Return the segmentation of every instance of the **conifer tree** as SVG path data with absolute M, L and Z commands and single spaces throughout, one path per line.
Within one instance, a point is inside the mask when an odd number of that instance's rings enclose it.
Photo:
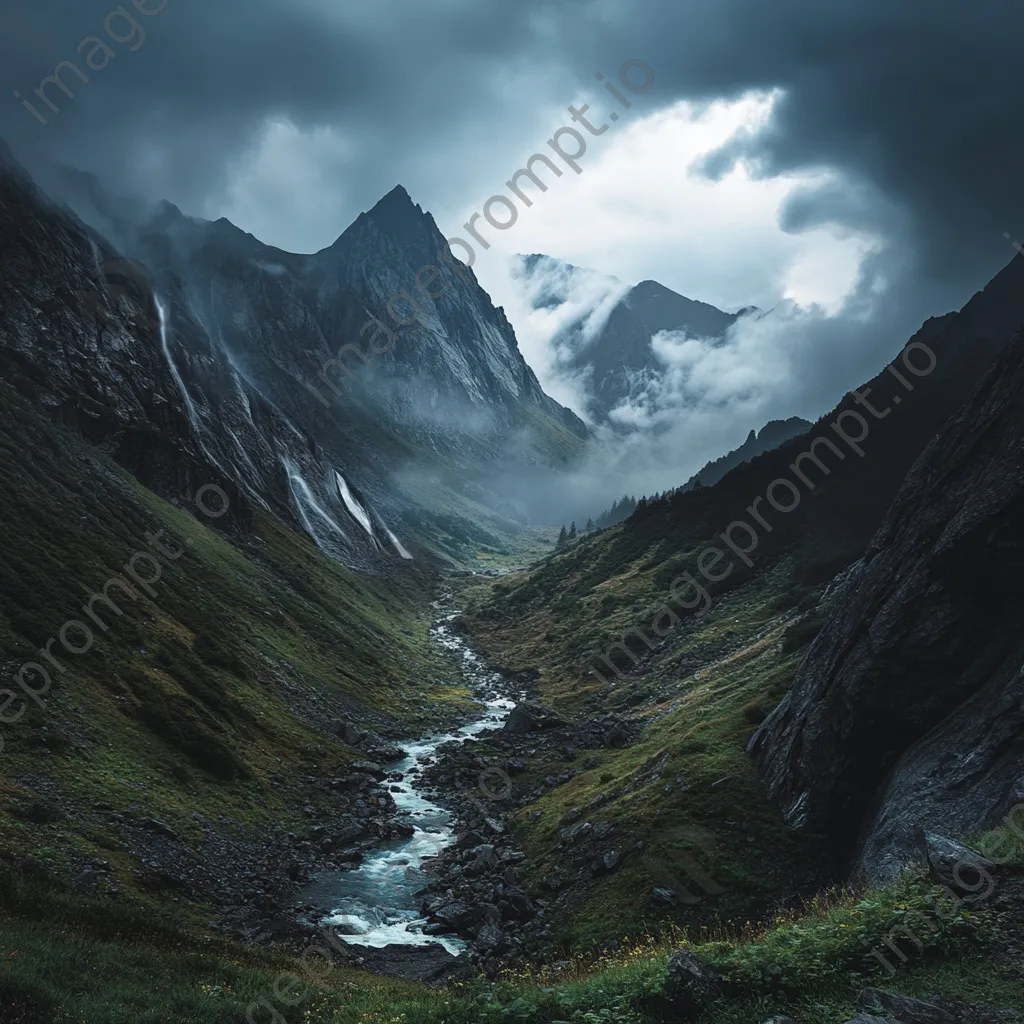
M 556 548 L 564 548 L 568 541 L 568 537 L 566 529 L 563 523 L 556 544 Z
M 569 540 L 575 539 L 577 536 L 577 530 L 575 522 L 573 521 L 570 528 L 568 535 Z

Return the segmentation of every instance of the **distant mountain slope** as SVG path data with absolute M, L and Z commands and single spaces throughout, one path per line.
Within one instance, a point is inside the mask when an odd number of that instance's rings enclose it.
M 649 626 L 651 613 L 670 598 L 670 584 L 687 572 L 701 583 L 713 600 L 786 563 L 802 584 L 824 582 L 863 553 L 916 457 L 960 406 L 1024 320 L 1024 258 L 1016 257 L 958 312 L 928 320 L 914 338 L 932 349 L 937 361 L 931 374 L 914 380 L 911 394 L 886 370 L 859 389 L 880 411 L 893 404 L 885 418 L 872 419 L 859 457 L 850 450 L 815 447 L 821 466 L 806 458 L 800 464 L 813 487 L 801 485 L 800 500 L 784 513 L 768 506 L 763 497 L 775 480 L 796 478 L 792 466 L 820 436 L 839 440 L 832 426 L 840 415 L 862 414 L 853 392 L 806 433 L 730 470 L 714 485 L 651 501 L 621 525 L 580 539 L 565 552 L 545 561 L 504 588 L 493 614 L 512 642 L 527 642 L 515 633 L 520 621 L 558 621 L 562 628 L 530 636 L 527 644 L 535 663 L 551 664 L 582 688 L 594 687 L 592 668 L 621 634 L 620 606 L 624 600 L 637 627 Z M 756 542 L 749 555 L 749 566 L 725 549 L 720 535 L 739 519 L 755 525 Z M 626 671 L 647 655 L 637 636 L 613 654 L 616 666 Z M 712 544 L 726 551 L 726 561 L 702 573 L 697 562 Z M 768 529 L 754 519 L 749 509 L 757 498 Z M 698 610 L 696 606 L 676 612 L 684 621 Z M 737 529 L 733 537 L 750 547 L 747 533 Z M 898 355 L 893 368 L 905 368 Z
M 792 417 L 785 420 L 771 420 L 758 432 L 752 429 L 742 445 L 717 459 L 710 461 L 683 486 L 683 491 L 692 489 L 698 484 L 702 486 L 710 486 L 719 481 L 727 472 L 759 455 L 778 447 L 787 441 L 805 433 L 812 427 L 811 423 L 798 417 Z
M 568 373 L 586 376 L 590 412 L 597 421 L 608 421 L 613 411 L 625 402 L 635 399 L 659 379 L 664 369 L 655 356 L 650 342 L 659 332 L 684 332 L 690 337 L 720 339 L 741 315 L 756 311 L 751 307 L 733 315 L 708 304 L 690 299 L 648 279 L 629 289 L 615 278 L 582 269 L 544 255 L 536 254 L 520 257 L 518 276 L 534 308 L 571 310 L 552 344 L 564 351 L 559 365 Z M 590 295 L 591 302 L 580 301 L 580 292 Z

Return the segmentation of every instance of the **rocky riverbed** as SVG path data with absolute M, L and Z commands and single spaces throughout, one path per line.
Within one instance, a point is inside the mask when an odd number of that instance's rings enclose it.
M 593 767 L 586 750 L 629 744 L 638 732 L 636 724 L 611 713 L 572 724 L 536 702 L 527 700 L 516 705 L 499 731 L 484 734 L 476 741 L 440 746 L 435 763 L 423 773 L 423 781 L 438 798 L 451 800 L 459 832 L 454 842 L 438 855 L 420 907 L 432 934 L 461 936 L 468 941 L 468 963 L 488 970 L 515 961 L 550 940 L 560 912 L 559 898 L 619 868 L 625 854 L 616 847 L 615 826 L 601 819 L 599 806 L 572 809 L 559 833 L 565 859 L 558 876 L 545 879 L 544 895 L 527 893 L 522 876 L 527 854 L 517 846 L 508 816 L 544 792 L 568 782 L 578 770 Z
M 302 893 L 304 923 L 328 928 L 350 946 L 353 957 L 367 968 L 408 977 L 432 977 L 461 961 L 471 942 L 487 941 L 465 927 L 477 923 L 475 908 L 466 919 L 450 920 L 423 906 L 423 898 L 436 882 L 437 871 L 444 866 L 443 852 L 457 842 L 455 809 L 472 797 L 426 781 L 442 762 L 446 764 L 463 745 L 472 746 L 473 737 L 500 729 L 514 707 L 524 699 L 523 684 L 488 669 L 453 626 L 455 612 L 444 613 L 431 632 L 434 641 L 459 658 L 463 682 L 472 688 L 480 712 L 461 728 L 405 742 L 375 763 L 359 764 L 370 782 L 355 800 L 356 810 L 376 826 L 374 832 L 354 827 L 325 839 L 327 846 L 340 848 L 349 859 L 316 873 Z M 490 826 L 503 830 L 500 808 L 493 808 Z M 436 604 L 440 612 L 451 598 L 447 596 Z M 496 775 L 491 786 L 502 786 L 502 775 Z M 476 799 L 489 799 L 482 791 Z
M 472 687 L 479 711 L 462 726 L 410 740 L 387 739 L 360 723 L 338 721 L 335 732 L 364 756 L 333 777 L 309 777 L 308 825 L 253 841 L 227 842 L 213 826 L 204 854 L 206 883 L 219 878 L 220 928 L 253 942 L 275 941 L 300 946 L 329 929 L 337 954 L 368 970 L 407 978 L 438 979 L 519 959 L 527 949 L 539 949 L 551 936 L 561 899 L 618 868 L 624 854 L 615 847 L 614 829 L 592 808 L 581 809 L 563 828 L 566 857 L 558 878 L 546 878 L 543 893 L 527 893 L 521 874 L 526 855 L 516 845 L 507 817 L 518 808 L 591 766 L 587 749 L 623 746 L 634 740 L 639 724 L 614 713 L 571 724 L 530 698 L 534 674 L 493 671 L 472 651 L 448 593 L 434 603 L 438 614 L 431 638 L 453 655 L 453 681 Z M 154 824 L 144 833 L 150 861 L 168 885 L 187 885 L 196 865 L 175 862 L 174 851 L 181 846 Z

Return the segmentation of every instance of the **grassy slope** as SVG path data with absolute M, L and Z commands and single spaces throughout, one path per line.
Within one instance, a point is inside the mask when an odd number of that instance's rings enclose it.
M 155 585 L 156 596 L 134 602 L 113 591 L 124 615 L 96 606 L 109 631 L 87 652 L 76 656 L 52 647 L 67 672 L 55 675 L 54 688 L 17 721 L 0 725 L 0 854 L 11 864 L 30 853 L 58 876 L 73 871 L 88 857 L 101 856 L 112 864 L 111 884 L 135 895 L 132 857 L 119 849 L 117 827 L 97 812 L 122 811 L 163 820 L 187 842 L 200 837 L 193 809 L 215 821 L 222 816 L 251 830 L 303 818 L 292 781 L 310 775 L 331 776 L 358 755 L 332 735 L 336 719 L 354 717 L 407 734 L 458 710 L 465 697 L 428 642 L 430 577 L 414 565 L 390 580 L 361 577 L 322 557 L 311 543 L 268 516 L 257 516 L 255 534 L 234 541 L 154 496 L 112 463 L 40 417 L 26 402 L 0 385 L 0 531 L 0 650 L 6 680 L 70 619 L 83 619 L 82 605 L 146 545 L 145 532 L 166 528 L 165 545 L 190 544 Z M 34 800 L 76 810 L 69 819 L 38 823 L 23 813 Z M 5 710 L 13 717 L 23 704 L 18 701 Z
M 828 870 L 817 843 L 784 827 L 776 808 L 767 802 L 745 748 L 754 728 L 787 689 L 799 656 L 795 634 L 813 603 L 813 589 L 793 582 L 790 563 L 744 583 L 715 602 L 707 617 L 679 621 L 660 648 L 646 656 L 610 689 L 588 670 L 595 665 L 610 682 L 616 677 L 600 659 L 611 641 L 636 624 L 656 643 L 659 639 L 650 628 L 655 608 L 668 597 L 660 561 L 645 554 L 608 579 L 601 579 L 601 563 L 617 529 L 591 538 L 531 570 L 468 591 L 476 637 L 493 658 L 513 668 L 539 667 L 539 699 L 579 717 L 617 707 L 642 720 L 646 726 L 637 743 L 624 748 L 580 751 L 575 778 L 534 801 L 519 814 L 518 828 L 529 857 L 527 869 L 537 895 L 548 895 L 541 882 L 559 863 L 557 833 L 567 811 L 597 803 L 585 818 L 611 822 L 616 828 L 614 847 L 625 855 L 622 867 L 567 904 L 563 939 L 568 943 L 599 942 L 671 923 L 689 926 L 760 919 L 781 897 L 802 890 Z M 689 883 L 694 900 L 667 912 L 650 904 L 652 886 L 678 888 L 680 851 L 696 860 L 716 882 L 712 895 Z M 533 758 L 524 780 L 527 787 L 567 766 Z M 599 763 L 585 770 L 580 763 L 589 757 Z
M 562 904 L 566 948 L 623 937 L 628 952 L 602 957 L 597 974 L 585 969 L 577 985 L 584 1008 L 609 1006 L 622 1022 L 644 1019 L 645 993 L 659 988 L 665 947 L 688 940 L 728 978 L 727 998 L 709 1007 L 701 1019 L 714 1024 L 745 1024 L 786 1010 L 799 1020 L 835 1024 L 853 1015 L 856 990 L 866 985 L 1005 1008 L 1024 1006 L 1019 962 L 993 967 L 990 941 L 1015 929 L 1015 914 L 999 914 L 987 903 L 928 938 L 926 951 L 891 978 L 867 955 L 896 923 L 916 911 L 927 914 L 938 890 L 913 875 L 884 892 L 801 900 L 821 882 L 829 867 L 816 843 L 785 828 L 764 794 L 744 747 L 757 724 L 785 692 L 802 651 L 821 623 L 820 588 L 808 561 L 794 552 L 718 594 L 707 617 L 682 619 L 654 653 L 635 643 L 640 664 L 623 661 L 619 678 L 599 661 L 609 644 L 635 625 L 656 641 L 650 624 L 667 597 L 666 564 L 657 545 L 642 546 L 621 527 L 592 536 L 525 572 L 467 588 L 476 639 L 494 658 L 515 669 L 537 668 L 539 698 L 572 716 L 617 707 L 647 719 L 647 727 L 636 744 L 623 749 L 579 752 L 600 762 L 572 778 L 523 809 L 515 826 L 530 856 L 525 867 L 536 894 L 551 897 L 538 883 L 558 865 L 557 830 L 565 811 L 597 802 L 584 818 L 613 822 L 617 850 L 642 840 L 646 847 L 579 897 Z M 648 903 L 651 885 L 673 885 L 673 875 L 700 900 L 667 912 Z M 714 881 L 711 893 L 679 868 L 678 851 L 689 853 Z M 1021 898 L 1024 857 L 1019 850 L 1004 884 Z M 525 774 L 526 788 L 566 765 L 537 762 Z M 703 546 L 695 543 L 668 557 L 674 573 Z M 547 978 L 553 998 L 571 1000 L 554 976 Z M 596 664 L 615 687 L 608 688 L 588 670 Z M 525 997 L 507 990 L 502 1001 Z

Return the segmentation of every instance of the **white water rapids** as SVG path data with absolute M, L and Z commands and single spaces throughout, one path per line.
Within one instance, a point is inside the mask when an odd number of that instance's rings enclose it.
M 391 794 L 398 808 L 397 820 L 405 822 L 415 830 L 411 837 L 384 842 L 366 854 L 356 869 L 320 875 L 306 895 L 319 905 L 332 908 L 321 923 L 354 933 L 340 936 L 349 944 L 381 947 L 391 944 L 423 946 L 438 943 L 457 956 L 466 944 L 456 937 L 423 935 L 422 928 L 426 922 L 419 912 L 420 900 L 412 895 L 431 880 L 423 864 L 455 841 L 451 813 L 426 798 L 416 787 L 420 770 L 433 762 L 438 746 L 447 742 L 465 740 L 486 730 L 500 727 L 516 702 L 500 694 L 501 675 L 487 670 L 482 661 L 448 625 L 451 617 L 431 629 L 432 639 L 444 647 L 461 654 L 464 676 L 472 683 L 480 704 L 480 716 L 460 729 L 400 744 L 409 753 L 405 759 L 387 767 L 389 773 L 402 773 L 400 782 L 389 778 L 388 786 L 397 787 Z

